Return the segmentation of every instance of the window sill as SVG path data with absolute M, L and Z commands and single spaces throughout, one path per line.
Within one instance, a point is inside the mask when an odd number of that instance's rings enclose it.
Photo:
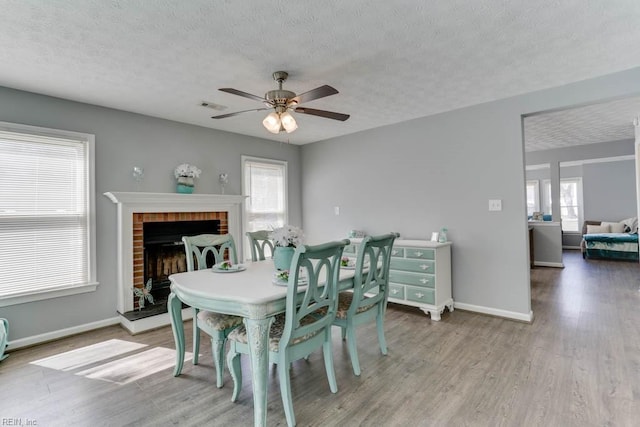
M 33 292 L 8 296 L 4 297 L 0 295 L 0 307 L 15 305 L 37 301 L 56 298 L 66 296 L 74 295 L 82 293 L 92 292 L 96 290 L 99 283 L 97 282 L 92 282 L 90 283 L 74 286 L 64 287 L 37 292 Z

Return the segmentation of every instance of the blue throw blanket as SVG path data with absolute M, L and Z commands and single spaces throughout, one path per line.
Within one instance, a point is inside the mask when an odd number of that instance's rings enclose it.
M 585 234 L 583 237 L 586 242 L 594 241 L 610 243 L 623 242 L 638 242 L 638 234 L 622 233 L 600 233 L 596 234 Z

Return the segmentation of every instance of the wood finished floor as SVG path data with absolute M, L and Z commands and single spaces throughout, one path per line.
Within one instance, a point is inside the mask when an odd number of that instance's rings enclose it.
M 532 325 L 461 311 L 444 314 L 441 322 L 433 322 L 419 310 L 390 304 L 386 321 L 389 356 L 380 356 L 374 326 L 362 326 L 358 333 L 362 377 L 355 377 L 338 330 L 334 329 L 334 354 L 339 392 L 331 395 L 326 379 L 320 350 L 307 361 L 296 361 L 291 370 L 295 412 L 299 426 L 639 426 L 640 418 L 640 266 L 634 262 L 584 261 L 578 252 L 566 252 L 564 269 L 540 268 L 532 269 L 532 308 L 536 317 Z M 41 367 L 29 362 L 115 338 L 156 347 L 174 348 L 170 327 L 134 336 L 115 326 L 11 353 L 0 365 L 0 424 L 7 425 L 6 420 L 36 421 L 37 426 L 250 426 L 254 422 L 249 367 L 243 357 L 244 384 L 238 403 L 230 403 L 232 381 L 227 371 L 223 389 L 216 389 L 210 349 L 205 338 L 198 367 L 186 361 L 182 376 L 174 379 L 171 367 L 123 385 L 76 375 L 86 367 L 65 371 Z M 268 422 L 270 426 L 285 425 L 275 365 L 271 368 L 269 381 Z M 186 322 L 187 346 L 191 345 L 191 323 Z

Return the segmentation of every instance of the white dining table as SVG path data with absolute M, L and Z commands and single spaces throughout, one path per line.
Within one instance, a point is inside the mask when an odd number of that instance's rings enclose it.
M 184 363 L 185 341 L 182 313 L 182 303 L 203 310 L 242 316 L 247 330 L 252 379 L 254 407 L 254 426 L 266 426 L 268 366 L 268 338 L 271 321 L 276 314 L 284 312 L 287 292 L 287 286 L 274 284 L 275 267 L 272 260 L 242 264 L 246 267 L 243 271 L 231 272 L 219 272 L 209 269 L 174 274 L 169 277 L 171 281 L 171 291 L 168 301 L 168 306 L 176 348 L 176 365 L 174 371 L 174 376 L 180 375 Z M 342 268 L 340 272 L 339 290 L 353 288 L 354 271 Z

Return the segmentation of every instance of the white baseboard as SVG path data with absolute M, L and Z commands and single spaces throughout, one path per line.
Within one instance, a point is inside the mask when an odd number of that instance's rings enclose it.
M 119 315 L 115 317 L 72 327 L 29 337 L 19 339 L 8 342 L 7 350 L 10 351 L 25 347 L 39 344 L 77 334 L 109 326 L 121 324 L 131 335 L 165 326 L 170 324 L 170 318 L 168 313 L 158 315 L 134 321 L 129 321 L 123 316 Z M 189 308 L 182 309 L 183 320 L 188 320 L 192 318 L 193 309 Z
M 533 313 L 531 310 L 528 314 L 524 313 L 515 312 L 498 309 L 487 307 L 463 303 L 457 302 L 459 301 L 454 301 L 454 308 L 458 309 L 486 314 L 494 316 L 499 317 L 531 323 L 533 320 Z
M 534 261 L 534 266 L 547 267 L 553 267 L 560 268 L 564 268 L 564 264 L 562 263 L 550 262 Z
M 8 342 L 7 350 L 13 350 L 54 340 L 84 332 L 108 326 L 115 325 L 120 323 L 120 318 L 118 317 L 111 318 L 72 327 L 29 337 L 13 340 Z

